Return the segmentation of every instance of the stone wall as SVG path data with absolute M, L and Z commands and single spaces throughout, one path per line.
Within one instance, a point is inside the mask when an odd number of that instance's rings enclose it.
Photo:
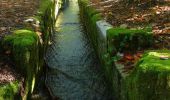
M 169 70 L 170 66 L 169 59 L 164 60 L 160 58 L 162 57 L 160 56 L 166 56 L 170 54 L 168 51 L 163 50 L 159 50 L 145 51 L 145 54 L 143 54 L 142 58 L 136 63 L 133 69 L 127 72 L 124 71 L 125 66 L 121 64 L 117 63 L 117 53 L 119 53 L 119 50 L 126 50 L 124 49 L 133 50 L 137 50 L 143 48 L 148 48 L 152 46 L 154 42 L 153 43 L 154 40 L 153 35 L 151 31 L 151 28 L 147 27 L 144 29 L 130 29 L 118 27 L 119 28 L 114 28 L 102 19 L 101 13 L 94 9 L 88 0 L 79 0 L 80 12 L 80 17 L 84 26 L 85 30 L 87 31 L 88 35 L 91 40 L 96 51 L 96 53 L 100 59 L 103 65 L 102 68 L 103 68 L 103 72 L 105 75 L 108 85 L 116 100 L 169 100 L 170 96 L 169 94 L 170 90 L 169 85 L 169 74 L 170 74 Z M 125 42 L 129 44 L 128 48 L 126 47 Z
M 90 39 L 94 47 L 95 51 L 99 58 L 102 64 L 102 68 L 103 72 L 104 73 L 108 84 L 110 89 L 110 91 L 114 91 L 113 88 L 115 85 L 112 83 L 117 82 L 113 79 L 114 77 L 112 76 L 115 76 L 113 71 L 112 63 L 110 61 L 110 55 L 108 53 L 107 33 L 107 30 L 111 28 L 111 25 L 110 25 L 102 19 L 102 18 L 101 14 L 88 4 L 88 0 L 79 0 L 80 13 L 80 17 L 83 24 L 84 24 L 84 28 L 87 32 Z M 115 78 L 117 78 L 116 76 Z
M 12 95 L 15 95 L 15 93 L 19 94 L 23 100 L 30 99 L 32 92 L 33 94 L 34 89 L 38 82 L 39 76 L 42 75 L 43 68 L 44 64 L 44 57 L 49 44 L 51 40 L 52 35 L 54 31 L 54 28 L 58 13 L 62 2 L 59 0 L 42 0 L 39 2 L 41 2 L 38 12 L 37 10 L 37 15 L 25 21 L 27 23 L 28 21 L 28 25 L 25 26 L 25 28 L 14 31 L 13 34 L 5 36 L 2 41 L 1 45 L 4 45 L 1 47 L 6 47 L 3 49 L 7 49 L 11 51 L 13 60 L 14 60 L 16 68 L 17 69 L 23 74 L 24 78 L 23 86 L 19 87 L 19 83 L 17 83 L 16 87 L 18 86 L 18 91 L 16 92 L 11 91 L 10 95 L 11 99 L 14 99 Z M 3 96 L 1 97 L 5 99 Z M 21 88 L 23 89 L 19 89 L 19 88 Z

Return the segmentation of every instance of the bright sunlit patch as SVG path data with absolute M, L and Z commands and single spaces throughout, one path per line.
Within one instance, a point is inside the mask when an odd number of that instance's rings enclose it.
M 147 55 L 152 55 L 158 57 L 165 56 L 169 56 L 169 54 L 167 53 L 161 53 L 155 52 L 151 52 Z

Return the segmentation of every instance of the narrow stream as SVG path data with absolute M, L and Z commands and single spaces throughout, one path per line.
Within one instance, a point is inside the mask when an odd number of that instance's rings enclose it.
M 61 100 L 112 100 L 112 97 L 109 92 L 107 88 L 107 86 L 104 80 L 103 74 L 100 71 L 100 65 L 92 46 L 86 35 L 83 31 L 81 24 L 79 21 L 79 9 L 77 0 L 70 0 L 69 6 L 62 12 L 60 14 L 58 17 L 56 28 L 56 32 L 54 36 L 54 42 L 48 50 L 47 54 L 46 61 L 49 67 L 49 69 L 47 72 L 46 84 L 50 90 L 52 94 L 53 95 Z

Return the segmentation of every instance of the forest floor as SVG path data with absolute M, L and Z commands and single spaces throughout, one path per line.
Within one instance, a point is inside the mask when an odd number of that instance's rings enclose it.
M 170 0 L 164 0 L 164 2 L 160 2 L 156 4 L 152 4 L 147 2 L 146 3 L 134 4 L 136 3 L 127 5 L 128 4 L 121 0 L 109 0 L 105 1 L 101 0 L 91 0 L 91 5 L 95 7 L 97 10 L 101 11 L 101 12 L 104 17 L 109 23 L 115 27 L 123 26 L 129 28 L 136 28 L 140 29 L 144 27 L 148 26 L 152 27 L 154 33 L 157 34 L 170 34 Z
M 16 71 L 14 63 L 12 62 L 9 56 L 10 55 L 7 55 L 3 53 L 1 53 L 0 56 L 0 84 L 3 84 L 18 80 L 21 80 L 22 76 L 22 75 L 19 74 L 18 71 Z
M 28 18 L 33 16 L 37 13 L 37 9 L 39 6 L 39 0 L 0 0 L 0 40 L 6 35 L 10 34 L 16 29 L 20 29 L 24 27 L 24 20 L 28 19 Z M 1 51 L 0 54 L 0 84 L 8 83 L 16 80 L 21 79 L 21 76 L 18 71 L 16 71 L 15 67 L 16 67 L 12 60 L 12 58 L 9 51 L 4 51 L 0 50 Z
M 14 30 L 19 28 L 23 28 L 24 26 L 24 20 L 28 19 L 30 17 L 35 16 L 33 15 L 37 14 L 37 9 L 39 6 L 39 0 L 0 0 L 0 37 L 4 36 L 5 34 L 9 34 Z
M 152 4 L 146 3 L 137 5 L 133 4 L 128 6 L 126 3 L 121 2 L 117 2 L 112 5 L 114 7 L 111 7 L 109 12 L 106 17 L 108 22 L 109 22 L 114 26 L 121 26 L 122 24 L 127 25 L 128 28 L 142 28 L 147 26 L 151 26 L 153 30 L 153 33 L 158 34 L 170 34 L 170 0 L 166 0 L 168 1 L 162 3 L 156 4 Z

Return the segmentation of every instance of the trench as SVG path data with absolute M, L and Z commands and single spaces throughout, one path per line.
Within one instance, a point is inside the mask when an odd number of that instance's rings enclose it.
M 51 46 L 49 48 L 47 52 L 46 57 L 45 59 L 48 66 L 49 67 L 46 73 L 46 85 L 49 90 L 51 94 L 53 99 L 57 98 L 60 100 L 112 100 L 112 98 L 111 94 L 108 90 L 108 87 L 105 81 L 104 75 L 102 73 L 99 61 L 91 44 L 90 41 L 87 36 L 86 32 L 84 31 L 79 19 L 79 12 L 78 1 L 76 0 L 70 0 L 68 5 L 59 15 L 56 24 L 56 31 L 53 37 L 53 42 Z

